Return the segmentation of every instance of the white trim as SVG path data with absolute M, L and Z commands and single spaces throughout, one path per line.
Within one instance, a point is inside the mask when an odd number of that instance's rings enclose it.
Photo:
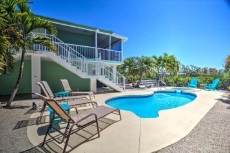
M 90 31 L 95 32 L 95 30 L 92 30 L 84 28 L 79 27 L 66 24 L 61 24 L 63 23 L 56 22 L 49 20 L 52 24 L 53 23 L 61 25 L 70 27 L 75 28 L 82 29 Z
M 128 38 L 124 36 L 114 33 L 112 33 L 112 36 L 118 38 L 122 39 L 123 41 L 124 42 L 128 40 Z

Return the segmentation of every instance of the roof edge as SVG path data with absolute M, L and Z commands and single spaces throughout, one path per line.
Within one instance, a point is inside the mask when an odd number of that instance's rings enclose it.
M 57 24 L 63 24 L 61 25 L 65 24 L 64 25 L 72 26 L 83 29 L 92 31 L 96 31 L 97 30 L 104 33 L 113 34 L 113 31 L 109 30 L 102 29 L 93 27 L 80 24 L 79 24 L 72 22 L 59 19 L 49 17 L 35 14 L 36 16 L 49 20 L 51 22 L 53 22 Z

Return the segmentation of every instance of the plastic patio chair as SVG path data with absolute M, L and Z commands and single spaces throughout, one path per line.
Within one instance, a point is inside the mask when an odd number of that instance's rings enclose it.
M 217 90 L 217 88 L 216 88 L 220 81 L 219 77 L 218 79 L 217 77 L 216 80 L 215 78 L 211 84 L 204 84 L 204 89 L 207 90 Z
M 197 88 L 198 80 L 197 78 L 191 78 L 190 82 L 188 83 L 188 87 Z

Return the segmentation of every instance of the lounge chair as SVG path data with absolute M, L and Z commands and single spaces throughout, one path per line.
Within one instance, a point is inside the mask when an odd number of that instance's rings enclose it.
M 41 81 L 36 83 L 38 84 L 36 85 L 39 85 L 43 91 L 46 97 L 48 98 L 52 98 L 56 101 L 60 101 L 64 102 L 63 101 L 67 102 L 70 107 L 75 108 L 77 114 L 78 112 L 78 111 L 76 107 L 74 106 L 86 104 L 91 104 L 93 108 L 99 106 L 96 104 L 98 103 L 89 99 L 88 100 L 86 96 L 77 96 L 61 97 L 55 98 L 55 97 L 47 82 L 45 81 Z M 42 108 L 40 112 L 41 112 L 41 117 L 46 107 L 46 103 L 44 103 Z M 82 99 L 83 98 L 85 99 Z
M 47 82 L 45 81 L 42 81 L 35 83 L 40 86 L 46 96 L 46 97 L 53 98 L 57 101 L 74 99 L 78 99 L 83 98 L 87 99 L 87 97 L 85 96 L 75 96 L 61 97 L 55 97 L 55 96 L 52 91 Z
M 197 88 L 198 80 L 197 78 L 192 78 L 188 84 L 188 87 Z
M 218 90 L 216 88 L 220 81 L 221 80 L 217 78 L 216 80 L 215 78 L 211 84 L 204 84 L 204 89 L 207 90 Z
M 94 123 L 96 123 L 96 125 L 98 137 L 100 137 L 100 135 L 98 123 L 98 119 L 108 115 L 108 114 L 113 113 L 119 115 L 121 121 L 121 117 L 120 110 L 105 106 L 99 106 L 95 108 L 89 109 L 76 115 L 77 116 L 72 116 L 70 117 L 60 106 L 54 99 L 48 99 L 41 95 L 36 93 L 33 93 L 39 96 L 47 105 L 53 109 L 55 113 L 50 121 L 50 122 L 47 129 L 43 142 L 41 146 L 44 146 L 47 136 L 48 135 L 54 140 L 58 143 L 60 144 L 64 142 L 64 139 L 66 139 L 64 146 L 63 153 L 65 153 L 68 143 L 69 139 L 71 134 L 77 132 L 82 129 Z M 52 123 L 55 117 L 55 115 L 57 115 L 63 120 L 67 122 L 67 125 L 63 133 L 62 131 L 61 131 L 55 128 Z M 59 137 L 57 138 L 50 135 L 50 130 L 51 128 L 55 130 L 60 133 L 63 137 L 61 138 Z M 74 127 L 76 126 L 77 128 L 75 129 Z
M 69 84 L 68 80 L 64 79 L 61 79 L 61 82 L 65 91 L 68 91 L 70 95 L 74 96 L 75 95 L 89 95 L 89 96 L 91 100 L 93 96 L 95 99 L 95 96 L 93 92 L 86 92 L 76 91 L 72 91 L 72 90 Z

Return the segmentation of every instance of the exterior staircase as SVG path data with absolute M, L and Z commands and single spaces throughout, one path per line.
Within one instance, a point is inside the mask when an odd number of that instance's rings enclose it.
M 52 35 L 44 34 L 40 33 L 36 33 L 36 35 L 40 35 L 48 37 L 51 41 L 53 45 L 57 48 L 57 53 L 52 52 L 47 48 L 41 45 L 37 45 L 37 44 L 33 47 L 35 51 L 34 53 L 38 53 L 47 55 L 50 59 L 82 78 L 95 78 L 99 81 L 116 91 L 124 91 L 125 89 L 125 77 L 110 66 L 101 61 L 100 59 L 96 58 L 93 60 L 89 60 L 81 54 L 75 49 L 69 45 L 63 42 L 58 38 Z

